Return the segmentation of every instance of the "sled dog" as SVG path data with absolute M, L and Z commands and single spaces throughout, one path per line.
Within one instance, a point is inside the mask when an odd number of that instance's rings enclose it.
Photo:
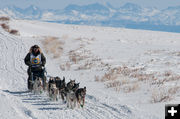
M 73 88 L 75 84 L 75 80 L 69 80 L 71 81 L 67 83 L 67 87 L 66 88 L 67 92 L 73 89 Z
M 62 100 L 64 101 L 62 102 L 66 102 L 65 98 L 66 96 L 66 90 L 65 92 L 66 86 L 65 78 L 64 76 L 62 81 L 60 78 L 56 77 L 56 82 L 55 80 L 56 84 L 56 85 L 59 91 L 59 95 L 60 95 Z
M 81 107 L 79 106 L 83 107 L 84 105 L 86 92 L 86 87 L 82 88 L 77 89 L 76 94 L 75 92 L 76 95 L 78 107 Z
M 74 83 L 74 85 L 71 89 L 67 90 L 67 97 L 66 95 L 67 103 L 67 107 L 73 109 L 76 107 L 77 98 L 76 97 L 76 93 L 75 93 L 77 89 L 78 91 L 79 85 L 79 83 Z
M 51 84 L 50 89 L 49 95 L 50 97 L 53 101 L 57 101 L 58 100 L 58 96 L 59 92 L 57 86 L 56 88 L 56 84 Z
M 67 98 L 67 107 L 73 109 L 76 107 L 76 102 L 77 102 L 75 94 L 75 92 L 71 90 L 67 93 L 66 100 Z
M 33 90 L 32 90 L 34 94 L 41 94 L 43 90 L 43 83 L 42 78 L 38 77 L 37 76 L 33 83 Z
M 52 78 L 52 76 L 49 80 L 48 85 L 49 89 L 48 90 L 50 99 L 54 101 L 57 101 L 58 99 L 58 97 L 57 97 L 59 93 L 59 91 L 57 87 L 56 88 L 55 78 Z

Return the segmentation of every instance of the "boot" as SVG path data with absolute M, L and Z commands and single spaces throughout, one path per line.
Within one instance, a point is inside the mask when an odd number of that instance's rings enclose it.
M 28 80 L 28 90 L 31 91 L 33 90 L 33 85 L 29 77 Z

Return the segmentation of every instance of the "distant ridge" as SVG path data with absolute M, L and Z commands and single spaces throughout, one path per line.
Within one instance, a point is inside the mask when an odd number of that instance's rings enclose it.
M 103 4 L 96 3 L 82 6 L 73 4 L 68 5 L 68 6 L 61 10 L 43 9 L 41 9 L 33 5 L 31 5 L 28 7 L 24 9 L 19 8 L 15 6 L 10 6 L 3 8 L 0 9 L 0 16 L 5 15 L 9 16 L 13 18 L 23 19 L 38 20 L 50 22 L 53 22 L 69 24 L 83 24 L 88 25 L 118 27 L 123 27 L 137 29 L 143 29 L 160 31 L 175 32 L 180 32 L 180 6 L 165 8 L 167 9 L 160 10 L 156 8 L 144 8 L 136 4 L 131 3 L 127 3 L 119 8 L 115 8 L 108 2 L 103 5 Z

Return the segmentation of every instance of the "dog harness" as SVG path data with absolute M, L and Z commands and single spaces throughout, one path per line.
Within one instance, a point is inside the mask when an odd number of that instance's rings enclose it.
M 41 54 L 40 54 L 36 56 L 34 56 L 31 52 L 30 58 L 31 64 L 32 62 L 32 67 L 37 67 L 41 65 L 39 64 L 42 64 L 41 58 Z

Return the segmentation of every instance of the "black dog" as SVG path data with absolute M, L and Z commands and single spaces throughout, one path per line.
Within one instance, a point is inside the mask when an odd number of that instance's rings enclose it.
M 77 89 L 77 91 L 75 92 L 77 100 L 78 106 L 79 108 L 79 106 L 83 107 L 84 105 L 86 92 L 86 87 L 82 88 Z M 81 103 L 82 103 L 82 104 L 81 105 Z
M 62 81 L 59 77 L 55 77 L 55 80 L 56 86 L 59 90 L 59 94 L 60 94 L 63 101 L 65 102 L 64 96 L 65 98 L 66 95 L 66 90 L 65 92 L 66 85 L 65 78 L 64 76 Z

